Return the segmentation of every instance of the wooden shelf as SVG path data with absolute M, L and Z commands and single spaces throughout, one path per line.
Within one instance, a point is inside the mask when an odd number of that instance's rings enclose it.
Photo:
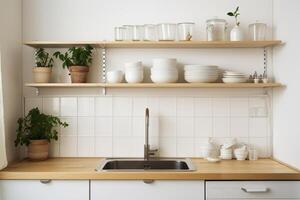
M 31 47 L 38 48 L 66 48 L 74 46 L 92 45 L 93 47 L 104 48 L 257 48 L 268 47 L 278 45 L 282 43 L 280 40 L 272 40 L 268 41 L 156 41 L 152 42 L 142 41 L 68 41 L 33 41 L 25 42 L 24 44 Z
M 38 88 L 267 88 L 282 87 L 283 85 L 279 83 L 269 83 L 265 84 L 261 83 L 260 84 L 248 83 L 234 83 L 230 84 L 220 83 L 167 83 L 163 84 L 147 83 L 140 83 L 136 84 L 122 83 L 115 84 L 103 83 L 83 83 L 79 84 L 71 83 L 28 83 L 24 86 Z

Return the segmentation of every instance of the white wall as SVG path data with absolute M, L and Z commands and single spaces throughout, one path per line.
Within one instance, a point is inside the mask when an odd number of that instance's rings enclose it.
M 11 161 L 15 159 L 17 154 L 16 153 L 17 150 L 14 146 L 14 141 L 16 133 L 16 124 L 18 117 L 22 116 L 22 69 L 21 54 L 22 46 L 21 42 L 22 28 L 21 18 L 22 14 L 22 4 L 21 0 L 0 0 L 0 25 L 1 29 L 0 34 L 0 46 L 1 56 L 2 78 L 4 90 L 3 92 L 4 100 L 5 131 L 6 133 L 6 145 L 7 151 L 8 161 Z
M 300 147 L 299 143 L 300 139 L 299 119 L 300 107 L 300 93 L 299 89 L 300 81 L 299 77 L 300 69 L 299 51 L 300 43 L 299 37 L 300 31 L 299 23 L 296 21 L 300 19 L 300 1 L 296 0 L 274 0 L 274 24 L 277 24 L 274 28 L 276 37 L 282 39 L 285 43 L 283 46 L 274 48 L 274 74 L 277 80 L 286 85 L 286 88 L 274 91 L 274 157 L 295 167 L 300 168 L 300 155 L 299 157 Z
M 24 40 L 47 40 L 51 41 L 76 40 L 113 40 L 114 32 L 114 27 L 124 24 L 137 24 L 194 21 L 197 25 L 195 39 L 205 40 L 205 21 L 213 16 L 225 18 L 232 27 L 234 20 L 226 16 L 227 12 L 239 5 L 241 10 L 241 25 L 246 34 L 248 24 L 259 20 L 268 24 L 269 28 L 269 39 L 272 35 L 272 0 L 229 0 L 225 1 L 215 0 L 179 0 L 175 1 L 171 0 L 129 0 L 125 1 L 113 0 L 25 0 L 23 4 L 23 34 Z M 220 142 L 227 138 L 236 137 L 247 144 L 254 143 L 261 151 L 261 156 L 270 156 L 271 152 L 270 145 L 271 134 L 269 121 L 273 110 L 265 108 L 269 105 L 269 100 L 254 104 L 268 110 L 267 114 L 260 119 L 260 115 L 254 117 L 249 114 L 251 109 L 250 100 L 253 95 L 259 95 L 264 94 L 262 90 L 172 90 L 123 90 L 108 90 L 109 96 L 104 97 L 114 110 L 124 107 L 128 111 L 124 117 L 131 123 L 136 123 L 134 118 L 140 118 L 142 113 L 135 115 L 132 108 L 141 106 L 137 97 L 143 97 L 147 101 L 156 97 L 160 108 L 156 118 L 164 117 L 164 108 L 166 95 L 172 103 L 167 110 L 171 110 L 167 117 L 172 118 L 174 123 L 166 124 L 160 120 L 160 127 L 173 127 L 172 137 L 165 140 L 168 144 L 162 146 L 163 150 L 171 148 L 167 155 L 177 156 L 184 155 L 188 156 L 199 155 L 199 140 L 211 136 Z M 190 63 L 217 64 L 223 69 L 230 69 L 252 74 L 256 70 L 261 74 L 263 70 L 263 49 L 141 49 L 108 49 L 108 69 L 123 68 L 124 62 L 129 61 L 141 60 L 148 69 L 151 65 L 151 59 L 158 57 L 176 57 L 181 65 Z M 80 133 L 79 128 L 82 116 L 77 109 L 82 96 L 93 99 L 95 103 L 88 103 L 94 106 L 99 96 L 99 90 L 79 90 L 70 92 L 70 90 L 45 90 L 41 91 L 42 96 L 35 98 L 35 90 L 24 87 L 24 95 L 26 99 L 26 107 L 38 106 L 46 112 L 55 113 L 62 117 L 72 118 L 73 130 L 66 134 L 62 133 L 60 140 L 53 149 L 56 149 L 53 155 L 60 156 L 95 155 L 102 156 L 95 151 L 102 145 L 95 146 L 94 151 L 86 148 L 80 151 L 80 146 L 90 147 L 96 144 L 96 134 L 81 140 L 85 134 Z M 210 120 L 219 122 L 212 124 L 209 131 L 202 136 L 190 122 L 196 124 L 197 117 L 193 112 L 184 117 L 178 110 L 187 101 L 191 109 L 196 103 L 199 97 L 208 97 L 213 109 L 221 108 L 221 116 L 212 110 L 206 117 Z M 138 143 L 142 145 L 143 140 L 135 136 L 131 125 L 123 135 L 123 142 L 119 142 L 121 138 L 119 133 L 109 132 L 107 144 L 111 144 L 102 155 L 108 152 L 115 156 L 124 155 L 128 149 L 135 148 L 130 141 L 138 138 Z M 24 83 L 32 81 L 31 69 L 33 65 L 33 48 L 25 47 L 23 53 L 23 77 Z M 94 82 L 100 81 L 99 55 L 95 60 L 91 69 L 95 76 L 89 79 Z M 179 122 L 182 117 L 189 122 L 184 125 L 189 130 L 181 136 Z M 56 77 L 53 77 L 53 81 L 57 81 L 57 75 L 61 70 L 58 62 L 54 69 Z M 97 120 L 99 113 L 94 109 L 90 121 Z M 251 129 L 253 120 L 260 124 L 259 130 Z M 127 103 L 117 107 L 120 96 L 125 98 Z M 117 110 L 113 115 L 106 116 L 108 120 L 120 117 Z M 136 148 L 130 155 L 140 155 L 143 149 Z M 233 96 L 240 97 L 238 104 L 230 103 Z M 245 111 L 244 113 L 234 116 L 232 109 Z M 70 101 L 70 108 L 64 108 L 64 101 Z M 74 111 L 66 115 L 64 109 L 70 109 Z M 94 124 L 88 126 L 92 126 L 93 134 L 97 132 Z M 270 76 L 272 74 L 272 62 L 269 67 Z M 64 98 L 69 95 L 72 99 Z M 150 103 L 156 103 L 152 99 Z

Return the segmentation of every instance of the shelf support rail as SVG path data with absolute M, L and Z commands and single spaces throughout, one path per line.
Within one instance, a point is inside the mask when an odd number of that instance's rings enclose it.
M 104 47 L 102 47 L 102 82 L 105 83 L 106 83 L 106 69 L 107 71 L 106 66 L 106 48 Z M 106 95 L 106 88 L 105 86 L 102 90 L 102 94 L 105 95 Z
M 267 64 L 268 54 L 267 49 L 268 48 L 264 47 L 263 52 L 263 57 L 264 61 L 263 59 L 264 74 L 267 75 L 269 74 L 267 74 L 268 72 L 267 68 L 268 66 L 267 67 L 268 62 Z

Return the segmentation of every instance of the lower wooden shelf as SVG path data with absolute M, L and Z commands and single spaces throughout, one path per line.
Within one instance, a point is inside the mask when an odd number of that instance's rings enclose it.
M 128 83 L 118 83 L 114 84 L 108 83 L 28 83 L 24 85 L 28 87 L 41 88 L 267 88 L 282 87 L 283 85 L 279 83 L 261 83 L 257 84 L 251 83 L 196 83 L 164 83 L 160 84 L 154 83 L 138 83 L 134 84 Z

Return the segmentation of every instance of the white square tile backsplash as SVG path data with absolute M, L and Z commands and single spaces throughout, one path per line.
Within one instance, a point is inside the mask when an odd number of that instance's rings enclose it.
M 214 96 L 209 97 L 191 96 L 113 96 L 96 97 L 92 96 L 68 97 L 49 97 L 25 98 L 25 113 L 34 107 L 39 107 L 44 113 L 60 116 L 61 120 L 68 122 L 70 126 L 59 131 L 60 136 L 58 141 L 51 144 L 50 156 L 61 157 L 92 156 L 139 157 L 143 156 L 144 134 L 144 111 L 147 106 L 150 110 L 150 141 L 152 145 L 158 147 L 161 156 L 170 157 L 201 157 L 201 148 L 208 137 L 213 137 L 216 143 L 221 144 L 226 140 L 235 137 L 239 143 L 244 143 L 256 147 L 261 157 L 269 157 L 271 153 L 271 141 L 268 97 L 218 97 Z

